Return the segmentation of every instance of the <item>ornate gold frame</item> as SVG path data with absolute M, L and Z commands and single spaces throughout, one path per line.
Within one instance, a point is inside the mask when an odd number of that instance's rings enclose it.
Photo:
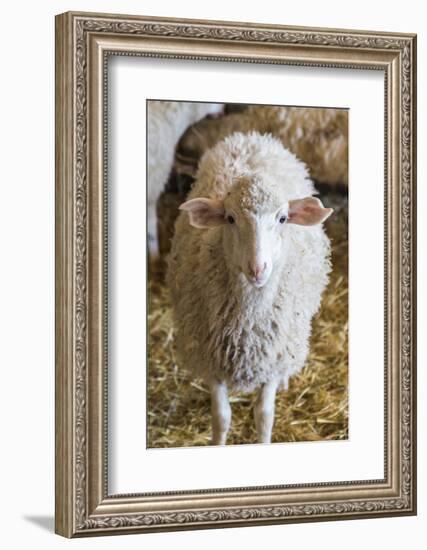
M 211 21 L 201 21 L 67 12 L 56 17 L 56 512 L 56 532 L 66 537 L 308 521 L 416 514 L 416 492 L 415 358 L 416 263 L 415 172 L 416 36 L 408 34 L 290 27 Z M 385 478 L 381 480 L 221 490 L 130 495 L 109 495 L 107 489 L 106 419 L 105 260 L 105 176 L 106 58 L 109 54 L 233 61 L 324 67 L 364 68 L 385 71 L 386 253 L 386 276 L 385 453 Z

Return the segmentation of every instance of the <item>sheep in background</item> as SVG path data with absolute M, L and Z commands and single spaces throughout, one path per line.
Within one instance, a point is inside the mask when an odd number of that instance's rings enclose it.
M 157 223 L 156 216 L 156 203 L 168 179 L 173 164 L 176 144 L 181 136 L 189 126 L 209 114 L 216 114 L 222 112 L 224 106 L 214 103 L 205 103 L 166 101 L 149 101 L 147 110 L 148 128 L 148 157 L 147 162 L 148 166 L 147 183 L 147 220 L 149 249 L 151 258 L 156 257 L 158 253 Z
M 346 110 L 340 109 L 266 106 L 252 105 L 243 111 L 228 115 L 218 120 L 204 120 L 192 127 L 183 137 L 179 145 L 179 150 L 192 157 L 195 166 L 207 149 L 211 148 L 219 141 L 237 131 L 245 133 L 252 131 L 263 133 L 270 133 L 280 139 L 283 145 L 304 162 L 310 170 L 311 177 L 317 182 L 332 185 L 337 184 L 348 185 L 348 114 Z
M 321 224 L 333 211 L 324 207 L 320 200 L 312 196 L 315 191 L 305 166 L 274 137 L 253 132 L 248 134 L 234 133 L 205 154 L 200 162 L 196 181 L 178 217 L 168 263 L 167 281 L 170 288 L 176 335 L 177 362 L 203 379 L 211 388 L 213 444 L 225 444 L 231 418 L 228 389 L 248 392 L 259 389 L 254 413 L 259 442 L 270 442 L 274 416 L 275 393 L 279 387 L 287 388 L 289 377 L 303 368 L 308 352 L 312 317 L 317 312 L 330 270 L 330 244 Z

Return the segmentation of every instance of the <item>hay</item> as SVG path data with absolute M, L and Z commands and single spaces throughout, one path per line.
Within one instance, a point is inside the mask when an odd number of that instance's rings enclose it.
M 303 371 L 291 379 L 289 389 L 278 393 L 276 400 L 276 409 L 273 442 L 340 440 L 348 438 L 348 261 L 347 198 L 338 192 L 332 190 L 321 197 L 325 205 L 335 207 L 335 213 L 325 226 L 332 242 L 332 257 L 333 269 L 328 286 L 323 296 L 321 310 L 314 319 L 309 358 Z M 193 379 L 185 370 L 176 365 L 174 350 L 174 334 L 168 292 L 163 281 L 163 265 L 158 265 L 149 275 L 149 310 L 148 315 L 149 333 L 148 390 L 148 436 L 147 443 L 149 447 L 176 447 L 206 445 L 210 443 L 211 431 L 210 398 L 209 393 L 201 381 Z M 227 444 L 255 443 L 256 437 L 252 413 L 255 395 L 232 393 L 230 398 L 233 417 Z M 173 197 L 170 202 L 177 202 Z

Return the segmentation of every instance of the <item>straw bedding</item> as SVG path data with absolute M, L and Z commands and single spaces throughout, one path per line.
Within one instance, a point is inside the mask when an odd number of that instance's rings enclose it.
M 321 310 L 314 319 L 309 358 L 305 368 L 290 381 L 289 390 L 277 393 L 275 421 L 272 442 L 339 440 L 348 439 L 348 261 L 347 198 L 346 191 L 324 186 L 320 191 L 325 206 L 332 206 L 336 211 L 324 226 L 332 242 L 332 271 L 329 284 L 323 295 Z M 160 262 L 150 270 L 148 286 L 149 301 L 148 320 L 149 331 L 148 374 L 148 424 L 147 443 L 149 447 L 176 447 L 206 445 L 210 444 L 211 432 L 210 395 L 202 381 L 194 379 L 175 363 L 174 334 L 168 291 L 164 283 L 164 265 Z M 256 443 L 256 437 L 252 411 L 255 395 L 232 393 L 230 397 L 233 417 L 227 444 Z M 159 202 L 161 250 L 166 253 L 178 204 L 183 200 L 175 181 Z

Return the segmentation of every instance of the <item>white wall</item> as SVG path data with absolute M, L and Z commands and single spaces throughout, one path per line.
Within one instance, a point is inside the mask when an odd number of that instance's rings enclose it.
M 54 190 L 54 15 L 68 9 L 181 17 L 239 20 L 258 22 L 415 32 L 422 33 L 422 3 L 416 0 L 407 0 L 404 4 L 383 0 L 375 2 L 362 0 L 355 2 L 302 0 L 294 3 L 267 0 L 257 3 L 217 0 L 211 4 L 199 1 L 147 0 L 143 2 L 95 0 L 69 2 L 61 1 L 37 3 L 16 0 L 2 5 L 1 50 L 2 54 L 0 131 L 3 173 L 0 182 L 0 275 L 1 393 L 0 516 L 2 520 L 2 547 L 19 549 L 24 545 L 46 548 L 61 548 L 68 544 L 78 547 L 127 548 L 147 545 L 154 550 L 172 543 L 179 548 L 195 548 L 202 544 L 207 548 L 237 545 L 250 549 L 262 544 L 325 548 L 331 549 L 371 547 L 376 544 L 391 550 L 403 547 L 421 548 L 421 533 L 427 529 L 426 506 L 426 477 L 424 472 L 426 433 L 425 427 L 426 405 L 419 398 L 419 517 L 279 526 L 77 540 L 70 542 L 53 535 L 54 455 L 53 403 L 54 375 L 54 317 L 53 313 L 54 265 Z M 425 387 L 425 340 L 422 336 L 425 328 L 425 293 L 422 285 L 419 291 L 419 394 Z M 419 215 L 419 281 L 425 277 L 425 221 Z M 424 43 L 422 34 L 419 38 L 419 65 L 418 90 L 425 91 Z M 425 167 L 420 157 L 418 174 L 420 212 L 427 208 L 424 186 Z M 424 151 L 426 122 L 424 105 L 419 101 L 419 151 Z

